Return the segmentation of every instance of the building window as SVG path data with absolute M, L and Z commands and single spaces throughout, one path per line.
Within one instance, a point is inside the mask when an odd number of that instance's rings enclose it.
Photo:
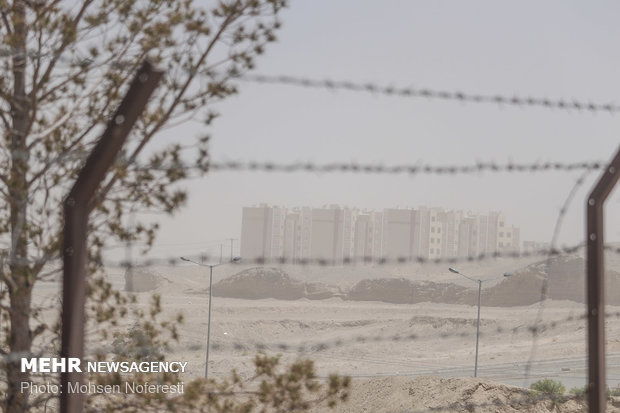
M 504 232 L 499 232 L 499 236 L 502 237 L 504 236 Z
M 433 222 L 437 220 L 436 219 L 434 216 L 431 218 L 431 222 L 432 220 Z
M 434 254 L 434 248 L 431 248 L 430 251 L 431 254 Z
M 435 229 L 433 226 L 431 229 L 432 234 L 433 233 L 435 233 Z
M 499 242 L 499 247 L 502 248 L 503 247 L 503 243 L 501 242 Z
M 503 227 L 504 226 L 504 222 L 500 221 L 499 224 L 500 227 Z
M 441 228 L 438 228 L 437 231 L 439 233 L 441 233 Z
M 511 237 L 511 233 L 509 231 L 507 234 L 508 239 L 509 238 Z

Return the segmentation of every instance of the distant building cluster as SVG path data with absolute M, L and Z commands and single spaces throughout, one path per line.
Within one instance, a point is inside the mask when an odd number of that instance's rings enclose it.
M 416 209 L 386 209 L 382 211 L 366 210 L 331 205 L 320 208 L 287 208 L 262 204 L 258 206 L 243 208 L 242 219 L 241 256 L 245 259 L 263 259 L 267 260 L 283 258 L 290 262 L 296 262 L 302 259 L 323 259 L 338 263 L 346 259 L 357 259 L 364 258 L 373 260 L 423 257 L 428 259 L 476 256 L 482 254 L 520 252 L 520 231 L 518 227 L 508 225 L 503 214 L 497 211 L 484 214 L 424 207 Z

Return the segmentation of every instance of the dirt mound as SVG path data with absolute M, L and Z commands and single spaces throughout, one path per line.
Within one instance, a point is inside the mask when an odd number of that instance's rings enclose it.
M 152 291 L 170 282 L 169 280 L 161 275 L 154 272 L 147 267 L 131 267 L 126 270 L 124 275 L 125 281 L 124 290 L 130 292 L 143 292 Z
M 566 397 L 554 403 L 547 398 L 538 398 L 527 389 L 495 383 L 490 381 L 471 378 L 405 377 L 388 377 L 367 380 L 359 379 L 353 381 L 350 400 L 338 408 L 338 412 L 347 413 L 371 412 L 375 413 L 450 412 L 477 412 L 484 413 L 509 412 L 529 412 L 542 413 L 559 411 L 568 413 L 587 412 L 585 404 L 581 401 Z M 324 406 L 312 410 L 316 413 L 329 411 Z M 618 412 L 610 404 L 608 411 Z
M 315 299 L 325 299 L 340 295 L 339 288 L 320 283 L 304 283 L 298 280 L 293 279 L 285 272 L 277 268 L 267 268 L 257 267 L 248 269 L 220 281 L 213 286 L 213 295 L 223 297 L 249 299 L 259 299 L 272 298 L 284 300 L 294 300 L 302 298 Z
M 483 301 L 485 305 L 494 306 L 514 306 L 529 305 L 540 301 L 542 288 L 546 277 L 548 282 L 546 298 L 557 300 L 569 300 L 585 304 L 585 260 L 578 256 L 560 256 L 532 264 L 516 272 L 514 276 L 506 279 L 501 283 L 493 287 L 483 290 Z M 620 273 L 610 269 L 606 273 L 606 296 L 607 304 L 614 305 L 620 305 Z M 473 303 L 473 293 L 468 298 L 464 298 L 461 303 Z
M 346 295 L 346 300 L 371 301 L 380 301 L 401 304 L 411 304 L 421 302 L 456 302 L 458 297 L 466 290 L 466 288 L 453 284 L 428 282 L 424 281 L 411 281 L 404 278 L 382 278 L 378 279 L 369 279 L 363 280 L 354 285 Z
M 257 267 L 248 269 L 225 279 L 214 285 L 214 295 L 233 298 L 254 299 L 272 298 L 286 300 L 293 300 L 304 298 L 317 300 L 338 297 L 354 301 L 379 301 L 397 304 L 411 304 L 423 302 L 476 305 L 478 297 L 477 288 L 470 288 L 455 284 L 426 281 L 417 281 L 404 278 L 380 278 L 364 279 L 354 284 L 348 292 L 342 293 L 339 287 L 322 283 L 305 283 L 291 277 L 281 269 Z M 541 301 L 541 291 L 546 278 L 548 283 L 546 299 L 569 300 L 581 303 L 585 302 L 585 261 L 581 256 L 556 256 L 533 264 L 515 272 L 513 276 L 502 280 L 500 283 L 482 290 L 482 303 L 486 306 L 525 306 Z M 620 305 L 620 272 L 610 269 L 606 272 L 606 284 L 607 304 Z
M 130 267 L 125 272 L 125 291 L 136 293 L 140 293 L 148 291 L 152 291 L 166 284 L 170 283 L 170 280 L 147 267 Z

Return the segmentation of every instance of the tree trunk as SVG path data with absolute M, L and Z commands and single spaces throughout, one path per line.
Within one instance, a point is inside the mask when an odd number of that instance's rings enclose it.
M 32 290 L 34 282 L 34 275 L 28 259 L 28 226 L 27 207 L 29 187 L 27 182 L 28 156 L 26 140 L 29 124 L 29 102 L 26 91 L 26 56 L 27 34 L 25 6 L 22 1 L 16 0 L 13 5 L 12 15 L 13 33 L 9 42 L 14 54 L 12 58 L 13 70 L 13 94 L 11 104 L 12 129 L 10 133 L 11 163 L 8 192 L 10 201 L 11 251 L 9 262 L 11 283 L 9 283 L 10 313 L 9 350 L 15 357 L 10 359 L 6 366 L 8 385 L 5 410 L 8 413 L 19 413 L 26 412 L 28 408 L 28 392 L 21 393 L 20 383 L 30 379 L 29 373 L 21 373 L 21 357 L 28 357 L 31 350 L 32 336 L 29 323 L 30 319 Z

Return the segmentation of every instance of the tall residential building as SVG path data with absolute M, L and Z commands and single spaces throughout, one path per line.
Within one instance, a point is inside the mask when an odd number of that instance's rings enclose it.
M 504 215 L 499 212 L 484 214 L 425 207 L 413 208 L 394 208 L 377 211 L 360 210 L 333 205 L 320 208 L 299 208 L 289 209 L 274 206 L 262 205 L 255 207 L 243 208 L 241 246 L 242 257 L 249 259 L 275 259 L 284 258 L 291 263 L 310 258 L 341 264 L 351 258 L 366 258 L 372 261 L 385 258 L 394 259 L 413 259 L 419 257 L 429 259 L 476 256 L 520 251 L 520 230 L 514 226 L 508 226 Z
M 444 222 L 446 215 L 443 209 L 439 208 L 429 208 L 423 205 L 413 214 L 415 221 L 413 229 L 414 245 L 413 252 L 413 256 L 429 259 L 430 258 L 439 258 L 446 255 L 444 247 L 445 242 L 445 238 L 444 234 L 446 226 Z
M 497 253 L 520 252 L 520 235 L 519 228 L 513 226 L 508 228 L 504 215 L 498 212 L 491 212 L 487 215 L 470 215 L 461 220 L 459 227 L 459 241 L 458 256 L 472 256 L 487 255 Z
M 414 228 L 416 215 L 416 211 L 412 209 L 385 209 L 383 213 L 383 242 L 382 257 L 389 258 L 393 258 L 406 257 L 410 258 L 414 256 L 415 235 Z
M 287 212 L 285 219 L 283 245 L 284 245 L 282 257 L 294 263 L 298 262 L 302 259 L 308 258 L 310 254 L 311 221 L 312 222 L 311 208 L 297 208 Z
M 312 209 L 312 223 L 310 249 L 310 258 L 319 260 L 323 259 L 335 263 L 342 263 L 343 259 L 347 259 L 353 257 L 354 245 L 354 219 L 356 215 L 356 211 L 348 208 L 343 208 L 333 205 L 328 207 Z
M 244 207 L 242 213 L 242 222 L 241 251 L 242 257 L 249 259 L 269 259 L 278 258 L 283 255 L 284 247 L 284 236 L 286 209 L 263 204 L 256 207 Z
M 472 217 L 463 217 L 458 224 L 458 247 L 456 256 L 462 257 L 475 256 L 477 251 L 476 228 L 476 219 Z
M 383 236 L 383 213 L 374 211 L 364 211 L 356 215 L 354 227 L 353 258 L 363 259 L 373 259 L 382 256 Z
M 442 217 L 444 224 L 444 233 L 442 239 L 442 250 L 444 255 L 448 257 L 455 257 L 459 256 L 459 243 L 460 235 L 459 231 L 460 227 L 460 223 L 463 219 L 463 211 L 448 211 L 443 214 Z

